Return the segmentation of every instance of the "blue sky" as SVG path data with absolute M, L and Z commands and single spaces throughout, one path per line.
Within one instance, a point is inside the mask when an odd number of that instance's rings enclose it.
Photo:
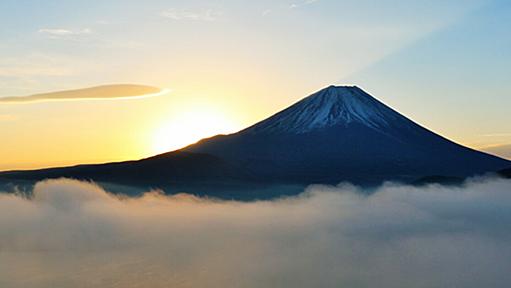
M 511 38 L 508 33 L 511 26 L 511 2 L 501 1 L 491 1 L 468 13 L 455 22 L 408 45 L 347 78 L 362 84 L 368 89 L 386 95 L 388 101 L 401 111 L 418 121 L 445 135 L 459 134 L 461 140 L 475 147 L 511 143 L 511 131 L 507 123 L 511 123 L 511 88 L 510 84 L 511 66 Z
M 277 82 L 287 86 L 309 79 L 310 84 L 297 91 L 310 92 L 321 84 L 339 80 L 388 56 L 412 48 L 417 41 L 429 46 L 431 35 L 449 29 L 478 11 L 485 11 L 481 18 L 501 13 L 506 4 L 486 1 L 358 1 L 293 0 L 289 1 L 52 1 L 2 1 L 0 8 L 3 24 L 0 32 L 2 59 L 0 66 L 4 71 L 1 76 L 2 95 L 15 95 L 51 89 L 65 88 L 105 81 L 147 81 L 162 85 L 173 86 L 184 74 L 192 72 L 182 70 L 218 65 L 226 65 L 225 69 L 234 71 L 256 69 L 254 77 L 274 72 L 282 75 Z M 486 40 L 486 31 L 476 31 L 477 39 Z M 480 59 L 487 59 L 484 49 L 476 56 Z M 443 51 L 428 50 L 435 55 L 442 56 Z M 441 64 L 443 60 L 439 58 L 436 63 Z

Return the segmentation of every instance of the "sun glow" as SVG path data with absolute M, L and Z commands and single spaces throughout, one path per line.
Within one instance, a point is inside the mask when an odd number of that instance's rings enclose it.
M 193 109 L 171 117 L 154 133 L 154 137 L 152 151 L 156 154 L 162 153 L 179 149 L 196 142 L 201 139 L 213 136 L 219 134 L 225 134 L 235 132 L 237 128 L 233 121 L 227 117 L 224 113 L 210 109 Z

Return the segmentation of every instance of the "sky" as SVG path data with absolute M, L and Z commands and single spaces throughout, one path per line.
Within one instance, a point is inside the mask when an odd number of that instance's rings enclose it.
M 510 108 L 511 40 L 507 33 L 511 25 L 511 2 L 495 0 L 433 1 L 339 1 L 317 0 L 258 1 L 14 1 L 0 1 L 0 97 L 20 97 L 49 92 L 117 84 L 134 84 L 158 87 L 162 92 L 149 97 L 126 97 L 53 101 L 24 101 L 13 103 L 0 102 L 0 127 L 2 134 L 0 170 L 19 169 L 136 159 L 175 149 L 214 134 L 234 132 L 267 117 L 315 91 L 332 84 L 354 84 L 418 123 L 459 143 L 509 157 L 511 148 Z

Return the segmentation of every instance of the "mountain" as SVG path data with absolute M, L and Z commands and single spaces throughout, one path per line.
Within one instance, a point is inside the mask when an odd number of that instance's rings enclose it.
M 185 148 L 184 151 L 212 154 L 247 168 L 255 174 L 267 181 L 281 181 L 311 183 L 336 183 L 342 180 L 346 180 L 358 183 L 375 183 L 387 180 L 412 181 L 419 178 L 431 175 L 443 175 L 451 177 L 464 177 L 511 166 L 509 161 L 461 146 L 438 135 L 420 126 L 369 95 L 358 87 L 331 86 L 315 93 L 267 119 L 237 133 L 203 140 L 196 144 Z
M 179 191 L 233 198 L 255 198 L 278 194 L 299 192 L 304 185 L 315 183 L 335 184 L 345 180 L 362 185 L 374 185 L 386 180 L 394 180 L 412 183 L 418 179 L 455 179 L 511 167 L 511 162 L 506 160 L 459 145 L 428 130 L 408 119 L 355 86 L 330 86 L 309 96 L 265 120 L 234 134 L 214 136 L 179 150 L 136 161 L 47 169 L 32 171 L 17 171 L 0 173 L 0 178 L 32 181 L 52 177 L 70 177 L 124 185 L 134 185 L 140 187 L 160 187 L 171 193 Z M 278 185 L 280 190 L 264 190 Z

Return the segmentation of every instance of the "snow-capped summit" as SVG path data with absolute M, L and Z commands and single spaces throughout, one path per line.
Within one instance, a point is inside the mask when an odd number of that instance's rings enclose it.
M 355 122 L 374 129 L 380 129 L 388 126 L 395 120 L 401 117 L 400 115 L 359 88 L 355 86 L 334 86 L 332 85 L 317 92 L 307 97 L 264 121 L 260 122 L 253 126 L 246 129 L 244 133 L 293 133 L 297 134 L 309 132 L 315 129 L 340 125 L 346 125 Z

